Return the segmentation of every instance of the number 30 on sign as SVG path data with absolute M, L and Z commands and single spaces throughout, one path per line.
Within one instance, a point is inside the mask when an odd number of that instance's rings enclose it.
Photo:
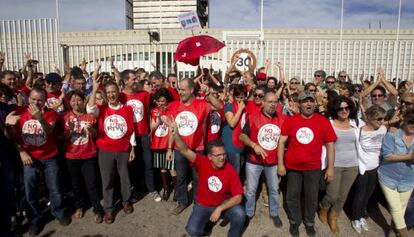
M 235 67 L 238 71 L 242 73 L 251 69 L 249 68 L 255 69 L 256 67 L 256 58 L 253 52 L 247 49 L 240 49 L 235 52 L 232 57 L 232 62 L 236 61 L 235 66 Z

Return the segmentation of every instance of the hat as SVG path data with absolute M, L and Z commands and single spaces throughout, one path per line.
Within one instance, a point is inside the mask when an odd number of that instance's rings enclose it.
M 48 82 L 61 82 L 62 80 L 60 75 L 56 73 L 50 73 L 46 75 L 45 80 Z
M 258 81 L 259 80 L 265 81 L 267 77 L 267 74 L 262 72 L 258 73 L 256 77 Z
M 304 92 L 300 94 L 299 93 L 298 100 L 299 101 L 300 101 L 304 100 L 308 98 L 310 98 L 314 100 L 315 100 L 315 97 L 312 93 L 308 92 Z

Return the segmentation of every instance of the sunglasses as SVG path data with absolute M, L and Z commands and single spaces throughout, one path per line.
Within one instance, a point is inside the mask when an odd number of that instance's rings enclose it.
M 338 111 L 349 111 L 350 110 L 349 106 L 345 106 L 347 107 L 339 107 Z
M 334 84 L 336 82 L 334 81 L 328 81 L 325 83 L 330 84 Z
M 315 90 L 307 90 L 310 92 L 316 92 L 316 88 Z
M 254 92 L 253 97 L 257 98 L 255 97 L 262 98 L 265 96 L 263 94 L 259 94 L 255 93 Z
M 385 96 L 382 94 L 376 94 L 374 95 L 373 93 L 372 97 L 375 98 L 380 98 Z
M 346 78 L 346 76 L 342 75 L 340 75 L 339 78 Z
M 384 117 L 380 117 L 380 118 L 375 119 L 379 122 L 384 120 L 385 118 Z
M 402 101 L 401 103 L 407 106 L 409 106 L 413 105 L 413 103 L 405 101 Z
M 291 84 L 300 84 L 300 82 L 291 82 Z
M 316 75 L 315 73 L 314 77 L 321 77 L 321 75 Z

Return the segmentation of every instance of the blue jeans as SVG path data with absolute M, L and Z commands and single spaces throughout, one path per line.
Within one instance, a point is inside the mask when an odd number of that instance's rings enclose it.
M 409 227 L 413 227 L 414 225 L 414 190 L 411 195 L 406 208 L 405 217 L 405 221 L 407 226 Z
M 211 215 L 216 207 L 204 207 L 196 203 L 195 203 L 191 214 L 185 229 L 190 236 L 203 236 L 206 234 L 204 230 L 209 221 Z M 223 212 L 222 215 L 230 221 L 230 228 L 228 234 L 229 237 L 240 237 L 241 235 L 245 220 L 245 213 L 244 209 L 241 205 L 237 205 Z
M 27 202 L 31 212 L 31 217 L 30 217 L 32 224 L 38 225 L 41 220 L 42 215 L 42 211 L 38 204 L 39 197 L 37 191 L 39 184 L 39 177 L 38 172 L 39 170 L 43 171 L 47 188 L 49 192 L 49 199 L 51 203 L 51 213 L 58 219 L 62 219 L 64 216 L 64 210 L 61 192 L 60 191 L 58 179 L 58 168 L 57 161 L 55 157 L 45 160 L 37 160 L 33 159 L 33 164 L 30 166 L 24 166 L 24 182 Z
M 190 173 L 192 176 L 192 182 L 193 180 L 192 186 L 193 200 L 197 192 L 198 182 L 198 175 L 195 169 L 190 167 L 188 160 L 184 157 L 182 155 L 178 150 L 175 150 L 175 158 L 174 156 L 175 168 L 177 173 L 176 196 L 178 204 L 185 206 L 189 205 L 190 204 L 190 200 L 189 195 L 187 189 L 188 180 Z
M 240 153 L 229 153 L 228 151 L 227 156 L 227 161 L 234 167 L 237 172 L 237 174 L 240 174 L 240 172 L 242 161 L 242 157 Z
M 269 208 L 270 216 L 273 217 L 278 216 L 279 208 L 279 195 L 278 191 L 279 181 L 277 173 L 277 165 L 269 166 L 258 165 L 247 162 L 246 165 L 246 190 L 245 195 L 247 200 L 245 205 L 246 211 L 246 216 L 253 217 L 255 212 L 256 196 L 256 192 L 259 182 L 260 175 L 264 171 L 268 188 L 269 202 Z

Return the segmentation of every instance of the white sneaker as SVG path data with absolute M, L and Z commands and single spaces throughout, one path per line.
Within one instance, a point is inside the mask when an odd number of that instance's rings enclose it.
M 367 222 L 365 218 L 361 218 L 359 221 L 363 230 L 366 231 L 368 231 L 368 227 Z
M 352 220 L 352 226 L 355 231 L 360 234 L 362 233 L 361 224 L 362 223 L 358 220 L 354 220 L 353 222 Z
M 161 202 L 162 198 L 161 197 L 158 193 L 159 192 L 155 191 L 149 194 L 151 195 L 155 202 Z

